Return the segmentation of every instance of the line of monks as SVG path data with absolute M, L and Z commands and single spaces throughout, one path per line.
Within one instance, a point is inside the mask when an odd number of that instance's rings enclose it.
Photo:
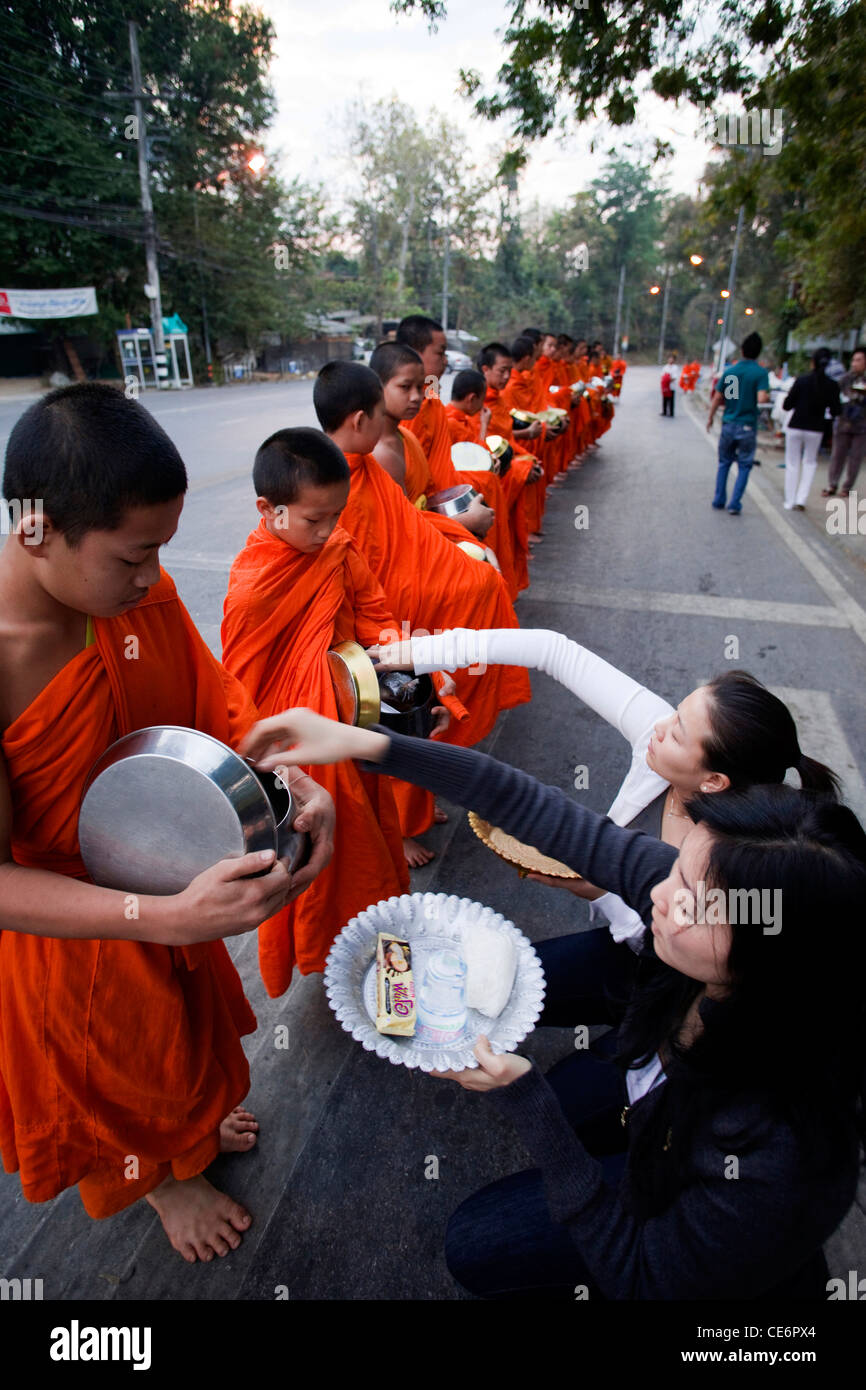
M 26 1198 L 43 1202 L 75 1183 L 91 1216 L 105 1217 L 146 1196 L 184 1259 L 209 1259 L 236 1247 L 251 1217 L 201 1176 L 218 1151 L 254 1144 L 256 1123 L 240 1106 L 250 1082 L 240 1038 L 256 1025 L 222 938 L 257 926 L 261 974 L 272 998 L 287 991 L 294 973 L 320 972 L 340 927 L 369 904 L 409 889 L 409 869 L 433 857 L 418 841 L 439 814 L 429 792 L 343 764 L 298 773 L 298 798 L 312 830 L 332 804 L 333 855 L 295 897 L 280 887 L 278 870 L 250 879 L 251 864 L 216 866 L 175 900 L 136 900 L 89 883 L 77 840 L 77 808 L 88 771 L 107 746 L 132 729 L 163 723 L 200 728 L 243 752 L 260 720 L 277 730 L 281 711 L 302 705 L 338 718 L 327 652 L 350 638 L 369 650 L 415 633 L 518 626 L 513 603 L 529 583 L 530 546 L 540 537 L 546 497 L 609 430 L 625 363 L 573 338 L 526 330 L 512 343 L 486 345 L 474 370 L 457 373 L 448 407 L 438 396 L 447 343 L 440 323 L 411 315 L 365 365 L 332 361 L 320 371 L 313 393 L 320 429 L 281 429 L 260 446 L 253 473 L 259 521 L 232 567 L 224 608 L 222 664 L 215 662 L 158 562 L 158 550 L 175 530 L 187 481 L 178 452 L 145 410 L 107 387 L 66 387 L 27 411 L 9 439 L 4 496 L 44 497 L 44 537 L 15 535 L 0 554 L 0 874 L 7 889 L 0 913 L 0 1146 L 6 1171 L 19 1171 Z M 489 734 L 499 713 L 531 699 L 526 669 L 494 667 L 433 677 L 439 697 L 435 737 L 468 747 Z M 459 519 L 435 511 L 435 494 L 469 481 L 480 496 Z M 476 469 L 455 469 L 451 448 L 469 442 L 487 451 Z

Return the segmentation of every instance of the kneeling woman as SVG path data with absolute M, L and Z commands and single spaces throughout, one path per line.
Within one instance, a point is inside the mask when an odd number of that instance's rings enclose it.
M 451 1219 L 447 1241 L 448 1266 L 464 1286 L 484 1297 L 574 1297 L 577 1286 L 606 1299 L 824 1297 L 827 1272 L 821 1249 L 854 1200 L 860 1160 L 866 980 L 866 835 L 852 812 L 829 798 L 774 785 L 693 797 L 688 804 L 692 825 L 678 851 L 649 835 L 621 828 L 527 775 L 474 751 L 343 726 L 302 710 L 263 721 L 245 749 L 264 769 L 362 758 L 377 771 L 414 782 L 465 806 L 573 867 L 635 908 L 653 933 L 656 957 L 643 959 L 628 1007 L 616 1034 L 616 1060 L 587 1056 L 585 1096 L 572 1096 L 568 1118 L 555 1091 L 526 1057 L 494 1055 L 482 1041 L 476 1050 L 480 1067 L 453 1075 L 465 1088 L 488 1091 L 510 1117 L 539 1165 L 476 1193 Z M 719 901 L 743 907 L 743 890 L 770 907 L 761 914 L 718 911 Z M 290 754 L 268 750 L 293 743 Z M 704 899 L 717 909 L 701 916 Z

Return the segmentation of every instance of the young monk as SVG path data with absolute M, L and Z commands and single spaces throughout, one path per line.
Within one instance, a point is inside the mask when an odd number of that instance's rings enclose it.
M 522 426 L 511 415 L 502 394 L 511 377 L 512 361 L 509 349 L 500 343 L 490 343 L 478 355 L 478 366 L 485 383 L 485 408 L 488 412 L 489 432 L 505 438 L 512 447 L 513 453 L 510 467 L 501 480 L 507 501 L 513 553 L 518 585 L 521 590 L 529 585 L 528 564 L 530 523 L 540 525 L 540 514 L 537 495 L 543 488 L 544 468 L 535 456 L 524 451 L 521 441 L 529 435 L 532 439 L 540 436 L 541 424 L 536 420 L 529 426 Z
M 173 896 L 131 895 L 90 883 L 78 846 L 78 812 L 85 781 L 96 760 L 118 738 L 143 726 L 171 724 L 196 728 L 236 747 L 258 717 L 246 690 L 214 660 L 160 565 L 157 552 L 175 533 L 188 480 L 178 451 L 148 411 L 109 385 L 85 384 L 54 391 L 26 410 L 9 437 L 3 492 L 9 502 L 39 498 L 42 510 L 38 532 L 20 525 L 0 554 L 0 1147 L 6 1172 L 19 1172 L 26 1200 L 45 1202 L 76 1183 L 88 1214 L 106 1218 L 144 1197 L 156 1211 L 174 1248 L 190 1263 L 228 1254 L 251 1223 L 250 1213 L 211 1186 L 202 1174 L 220 1151 L 250 1149 L 258 1126 L 239 1105 L 249 1088 L 249 1070 L 240 1039 L 257 1025 L 221 937 L 250 931 L 303 890 L 328 860 L 333 807 L 309 778 L 287 779 L 304 812 L 294 823 L 316 839 L 311 863 L 291 881 L 272 851 L 221 861 Z
M 452 385 L 451 401 L 445 408 L 452 443 L 472 443 L 489 450 L 485 440 L 490 429 L 490 413 L 484 403 L 486 385 L 482 374 L 466 368 L 455 375 Z M 521 590 L 528 586 L 528 576 L 516 557 L 511 516 L 511 488 L 506 485 L 507 473 L 501 477 L 499 459 L 492 459 L 488 487 L 495 501 L 494 522 L 486 541 L 495 551 L 513 603 Z
M 498 536 L 489 534 L 495 523 L 495 512 L 479 497 L 460 519 L 450 518 L 426 508 L 427 497 L 436 492 L 426 456 L 418 441 L 406 425 L 416 417 L 424 397 L 424 367 L 419 354 L 412 349 L 394 342 L 386 342 L 379 345 L 371 356 L 370 367 L 383 383 L 384 409 L 382 434 L 374 452 L 377 461 L 398 483 L 409 499 L 442 534 L 459 544 L 474 540 L 485 540 L 499 557 Z
M 430 526 L 372 455 L 381 434 L 384 411 L 383 388 L 375 373 L 358 363 L 331 362 L 322 369 L 314 386 L 314 404 L 321 426 L 346 455 L 351 474 L 350 495 L 341 520 L 358 545 L 383 588 L 391 611 L 403 627 L 431 632 L 452 627 L 518 626 L 503 578 L 492 566 L 469 557 Z M 464 746 L 480 741 L 492 729 L 499 711 L 527 702 L 531 694 L 526 672 L 518 668 L 502 667 L 483 672 L 457 672 L 455 701 L 443 700 L 454 717 L 443 739 Z M 411 808 L 401 807 L 403 835 L 414 840 L 433 823 L 433 797 L 419 789 Z M 418 858 L 411 847 L 407 855 L 411 868 L 433 857 L 428 849 Z
M 407 428 L 419 442 L 427 459 L 435 492 L 468 481 L 497 515 L 503 512 L 502 499 L 489 472 L 470 470 L 455 471 L 451 458 L 452 441 L 445 409 L 439 395 L 439 380 L 446 366 L 445 345 L 446 339 L 440 323 L 424 315 L 413 315 L 403 319 L 398 327 L 396 341 L 404 346 L 412 347 L 421 357 L 424 370 L 424 398 L 416 416 L 407 422 Z
M 335 719 L 339 717 L 327 657 L 328 651 L 340 642 L 353 639 L 365 647 L 375 645 L 388 627 L 399 632 L 380 586 L 349 535 L 337 522 L 349 496 L 349 469 L 341 450 L 317 429 L 281 429 L 265 441 L 256 454 L 253 477 L 260 521 L 232 566 L 222 625 L 223 665 L 245 685 L 263 717 L 300 704 Z M 335 857 L 302 897 L 261 926 L 258 935 L 260 971 L 269 995 L 276 998 L 289 988 L 295 964 L 302 975 L 322 970 L 332 943 L 344 924 L 372 903 L 408 891 L 409 877 L 391 784 L 362 773 L 353 763 L 317 770 L 315 777 L 328 791 L 336 806 Z

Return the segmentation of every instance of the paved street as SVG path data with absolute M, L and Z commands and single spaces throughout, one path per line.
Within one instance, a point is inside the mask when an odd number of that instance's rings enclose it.
M 89 1222 L 74 1191 L 40 1208 L 24 1203 L 16 1176 L 0 1177 L 0 1275 L 43 1278 L 47 1298 L 273 1299 L 282 1288 L 290 1298 L 457 1298 L 441 1254 L 445 1221 L 458 1202 L 484 1183 L 527 1164 L 527 1157 L 482 1097 L 371 1058 L 342 1031 L 326 1005 L 319 975 L 296 981 L 286 999 L 267 1001 L 258 982 L 253 935 L 232 947 L 261 1024 L 248 1045 L 254 1075 L 250 1103 L 263 1123 L 256 1152 L 219 1160 L 217 1180 L 254 1212 L 255 1225 L 238 1252 L 209 1266 L 188 1267 L 168 1247 L 149 1208 L 133 1209 L 102 1223 Z M 551 496 L 543 539 L 531 563 L 531 587 L 518 602 L 520 625 L 558 629 L 586 645 L 675 703 L 701 681 L 729 666 L 745 667 L 783 696 L 796 714 L 803 751 L 828 763 L 843 777 L 852 807 L 866 819 L 864 688 L 866 684 L 865 536 L 837 545 L 824 526 L 824 458 L 805 514 L 782 512 L 778 454 L 753 471 L 739 519 L 711 509 L 716 440 L 678 398 L 676 419 L 660 419 L 656 368 L 629 369 L 615 420 L 600 449 Z M 310 381 L 148 397 L 145 402 L 180 447 L 192 481 L 180 528 L 162 558 L 206 639 L 217 652 L 222 601 L 231 560 L 256 522 L 250 473 L 255 448 L 267 434 L 283 425 L 314 424 Z M 533 675 L 533 703 L 501 717 L 486 749 L 605 810 L 629 764 L 622 738 L 546 677 Z M 534 941 L 588 925 L 586 906 L 565 893 L 521 880 L 477 842 L 462 812 L 452 807 L 450 821 L 429 835 L 438 857 L 413 877 L 413 887 L 467 895 L 506 913 Z M 845 1273 L 856 1252 L 866 1260 L 862 1217 L 830 1246 L 829 1257 Z M 544 1029 L 526 1047 L 546 1066 L 570 1051 L 569 1030 Z M 0 400 L 2 444 L 24 404 Z M 274 1047 L 274 1027 L 289 1023 L 289 1050 Z M 589 768 L 589 788 L 573 791 L 576 766 Z M 589 527 L 574 528 L 575 505 L 589 507 Z M 439 1157 L 439 1179 L 425 1179 L 426 1160 Z M 815 947 L 832 950 L 832 923 Z

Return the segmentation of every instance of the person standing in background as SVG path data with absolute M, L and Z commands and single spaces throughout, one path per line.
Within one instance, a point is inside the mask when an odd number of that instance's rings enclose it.
M 833 497 L 836 492 L 847 459 L 846 477 L 840 495 L 846 497 L 856 481 L 866 449 L 866 347 L 859 345 L 853 350 L 849 371 L 842 376 L 838 383 L 843 404 L 836 430 L 830 466 L 828 485 L 822 492 L 823 497 Z
M 668 358 L 661 379 L 662 405 L 662 415 L 674 418 L 675 388 L 676 364 L 675 357 L 671 354 Z
M 824 432 L 827 409 L 834 418 L 841 413 L 839 385 L 826 374 L 831 355 L 828 348 L 819 348 L 812 357 L 812 371 L 797 377 L 783 403 L 783 408 L 793 411 L 785 431 L 785 509 L 805 510 L 805 504 L 817 467 L 817 455 Z
M 755 455 L 758 414 L 758 404 L 769 400 L 769 374 L 757 361 L 763 345 L 759 333 L 752 332 L 743 341 L 741 359 L 723 371 L 716 384 L 711 398 L 707 429 L 711 429 L 715 414 L 720 405 L 725 405 L 718 450 L 718 465 L 715 495 L 711 505 L 716 509 L 725 509 L 728 473 L 734 461 L 738 463 L 738 474 L 728 509 L 730 515 L 740 515 L 742 501 Z

